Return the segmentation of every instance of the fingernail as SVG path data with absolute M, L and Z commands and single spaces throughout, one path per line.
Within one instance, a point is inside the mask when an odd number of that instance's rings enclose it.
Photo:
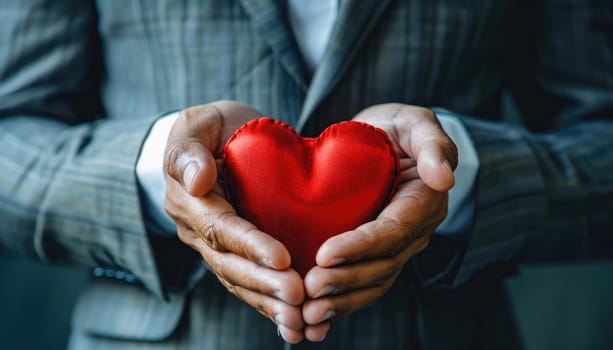
M 185 168 L 183 174 L 183 181 L 184 185 L 187 190 L 187 191 L 191 192 L 192 187 L 195 175 L 199 170 L 200 169 L 198 165 L 194 162 L 190 162 Z
M 280 337 L 281 337 L 281 333 L 279 327 L 279 325 L 276 330 L 277 332 L 277 336 Z
M 324 333 L 322 337 L 319 339 L 314 341 L 320 342 L 324 341 L 327 335 L 327 331 L 326 333 Z
M 337 289 L 331 286 L 327 286 L 323 288 L 312 298 L 318 298 L 324 296 L 333 294 L 337 292 Z
M 333 266 L 340 265 L 346 262 L 346 259 L 341 257 L 339 257 L 331 260 L 331 262 L 329 266 Z
M 328 310 L 324 316 L 319 323 L 330 320 L 331 319 L 336 315 L 335 311 L 332 310 Z
M 260 265 L 271 268 L 275 269 L 275 267 L 271 259 L 265 257 L 260 259 Z

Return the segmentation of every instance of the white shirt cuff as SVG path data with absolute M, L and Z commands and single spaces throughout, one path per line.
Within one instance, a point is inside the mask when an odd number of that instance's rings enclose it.
M 177 118 L 179 112 L 175 112 L 164 116 L 157 120 L 151 129 L 143 145 L 136 167 L 136 175 L 137 181 L 141 187 L 143 195 L 143 205 L 147 219 L 153 221 L 152 224 L 158 229 L 153 229 L 152 232 L 162 235 L 172 236 L 176 235 L 176 226 L 174 222 L 164 210 L 164 204 L 166 188 L 166 184 L 164 166 L 164 154 L 169 134 Z
M 455 171 L 455 185 L 449 192 L 449 208 L 447 217 L 437 229 L 435 234 L 453 236 L 466 236 L 472 225 L 475 205 L 474 190 L 479 168 L 479 159 L 476 150 L 468 133 L 464 126 L 458 119 L 450 113 L 442 111 L 436 111 L 437 116 L 443 128 L 456 145 L 458 149 L 458 165 Z

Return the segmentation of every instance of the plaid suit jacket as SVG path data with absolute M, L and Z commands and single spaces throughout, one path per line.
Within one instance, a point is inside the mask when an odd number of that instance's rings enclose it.
M 221 99 L 238 100 L 288 122 L 306 134 L 315 134 L 330 123 L 349 118 L 368 105 L 391 102 L 444 107 L 460 117 L 473 139 L 480 161 L 474 226 L 468 246 L 461 250 L 436 237 L 429 249 L 411 261 L 397 283 L 379 303 L 336 324 L 325 342 L 312 348 L 381 349 L 516 348 L 515 335 L 499 278 L 525 260 L 609 257 L 613 242 L 613 3 L 605 0 L 475 1 L 441 0 L 344 0 L 321 64 L 312 77 L 308 74 L 286 20 L 282 2 L 270 0 L 147 1 L 139 0 L 27 0 L 0 2 L 0 249 L 51 262 L 103 268 L 118 279 L 97 278 L 76 307 L 72 348 L 148 348 L 263 349 L 284 347 L 272 324 L 228 294 L 208 274 L 193 288 L 173 277 L 189 270 L 178 260 L 180 244 L 164 242 L 148 234 L 133 171 L 142 141 L 159 113 Z M 515 97 L 522 121 L 505 123 L 501 104 L 506 91 Z M 126 283 L 126 276 L 135 276 L 140 283 Z

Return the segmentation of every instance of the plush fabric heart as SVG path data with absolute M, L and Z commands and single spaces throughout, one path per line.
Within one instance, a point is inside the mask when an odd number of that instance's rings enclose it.
M 249 122 L 236 131 L 227 143 L 224 152 L 224 173 L 226 194 L 240 215 L 256 225 L 261 230 L 275 237 L 287 247 L 292 257 L 292 266 L 303 276 L 315 263 L 315 256 L 322 243 L 331 236 L 353 229 L 375 217 L 391 198 L 397 184 L 399 173 L 398 158 L 385 132 L 365 123 L 350 121 L 343 122 L 330 126 L 317 138 L 303 138 L 288 125 L 270 118 L 261 118 Z

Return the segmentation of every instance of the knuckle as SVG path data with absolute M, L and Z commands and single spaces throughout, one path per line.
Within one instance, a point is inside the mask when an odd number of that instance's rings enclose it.
M 224 229 L 225 225 L 222 223 L 230 217 L 229 213 L 225 212 L 217 215 L 205 212 L 193 219 L 194 221 L 193 225 L 196 228 L 204 242 L 211 248 L 218 251 L 227 251 L 226 242 L 226 238 L 224 234 Z
M 220 226 L 215 219 L 211 218 L 207 215 L 203 215 L 203 216 L 199 218 L 197 225 L 199 229 L 201 236 L 205 243 L 211 248 L 218 251 L 223 249 L 223 245 L 221 241 L 222 234 Z

